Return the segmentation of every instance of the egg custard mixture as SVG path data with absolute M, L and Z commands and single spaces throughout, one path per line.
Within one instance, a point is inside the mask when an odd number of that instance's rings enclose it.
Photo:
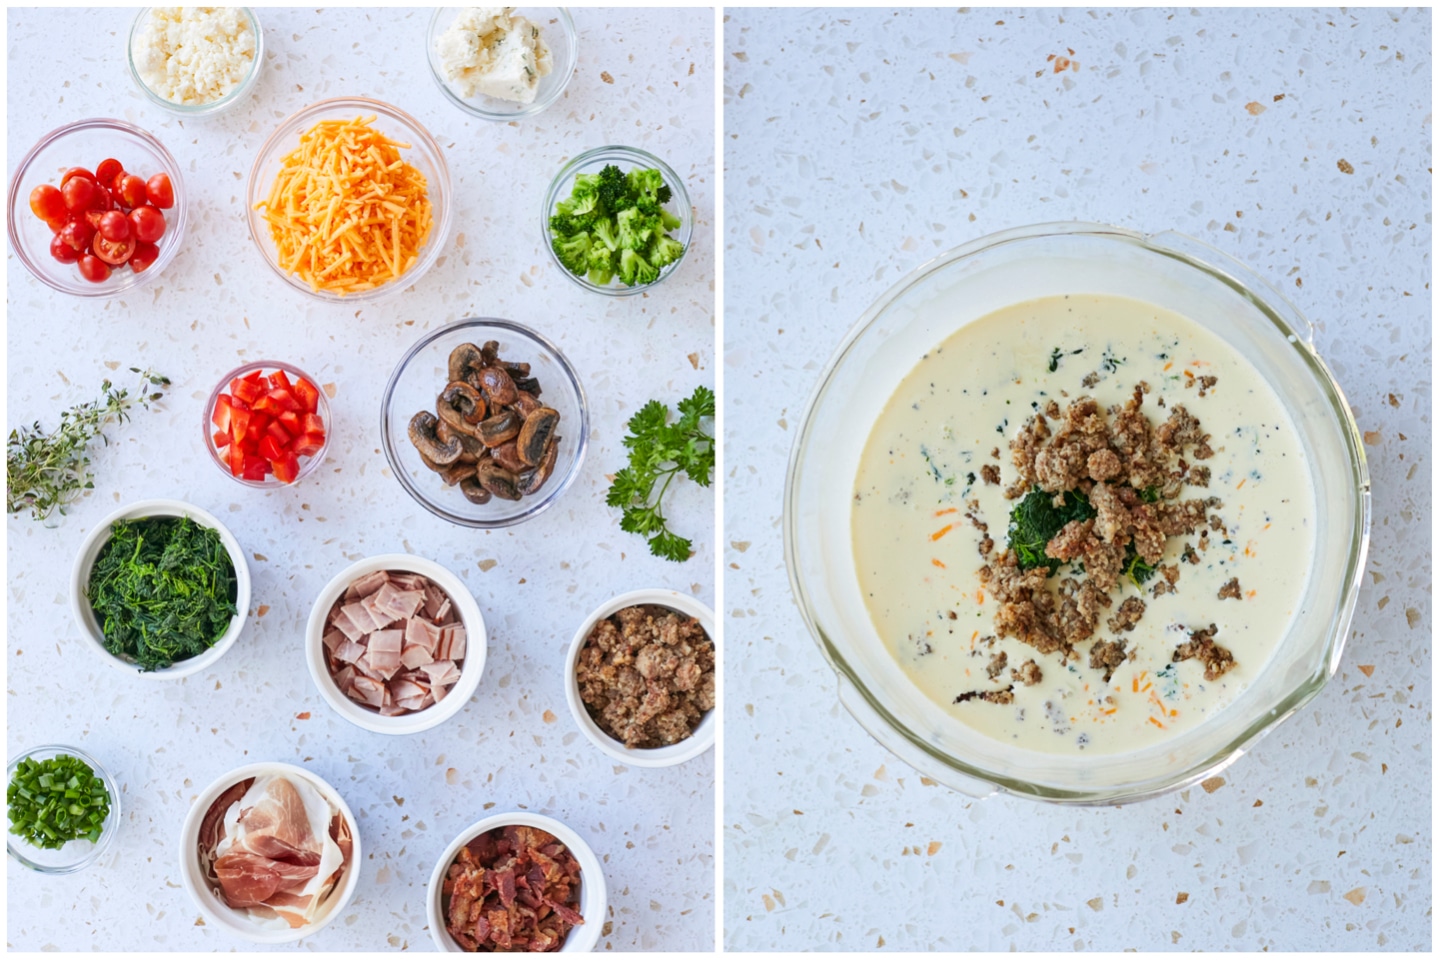
M 1298 609 L 1312 557 L 1314 494 L 1296 431 L 1274 391 L 1244 357 L 1196 322 L 1148 303 L 1106 295 L 1070 295 L 1016 304 L 969 323 L 923 357 L 890 398 L 868 438 L 855 481 L 851 528 L 858 578 L 876 631 L 915 686 L 957 720 L 992 739 L 1049 753 L 1117 754 L 1170 738 L 1223 710 L 1263 669 Z

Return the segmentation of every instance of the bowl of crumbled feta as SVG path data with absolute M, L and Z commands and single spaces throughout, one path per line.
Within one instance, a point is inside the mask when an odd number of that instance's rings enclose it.
M 263 29 L 249 8 L 203 7 L 157 7 L 141 10 L 131 29 L 128 48 L 130 73 L 138 88 L 150 101 L 172 113 L 188 117 L 213 116 L 246 99 L 256 84 L 264 57 Z
M 441 6 L 431 17 L 426 39 L 427 59 L 437 84 L 447 99 L 468 113 L 487 120 L 508 121 L 540 113 L 561 97 L 576 68 L 576 29 L 567 8 L 522 7 L 458 8 Z

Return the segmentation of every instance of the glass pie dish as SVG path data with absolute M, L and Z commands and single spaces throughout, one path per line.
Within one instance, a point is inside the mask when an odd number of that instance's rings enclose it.
M 1314 348 L 1311 325 L 1281 294 L 1238 261 L 1176 232 L 1149 236 L 1105 225 L 1069 223 L 1028 226 L 990 235 L 939 256 L 910 273 L 868 309 L 832 355 L 809 402 L 789 461 L 785 493 L 785 553 L 791 584 L 804 620 L 838 679 L 840 701 L 874 738 L 921 772 L 974 797 L 1000 792 L 1070 804 L 1114 804 L 1150 797 L 1197 782 L 1234 762 L 1250 745 L 1315 696 L 1338 666 L 1356 600 L 1371 522 L 1369 479 L 1359 433 L 1341 390 Z M 889 396 L 925 353 L 963 326 L 1010 305 L 1047 296 L 1083 293 L 1126 297 L 1180 313 L 1219 337 L 1248 359 L 1272 387 L 1298 433 L 1316 502 L 1314 555 L 1303 597 L 1270 659 L 1230 704 L 1202 723 L 1167 740 L 1114 755 L 1059 755 L 1026 750 L 982 736 L 921 693 L 885 648 L 864 601 L 853 559 L 850 506 L 860 455 L 881 408 L 873 398 Z

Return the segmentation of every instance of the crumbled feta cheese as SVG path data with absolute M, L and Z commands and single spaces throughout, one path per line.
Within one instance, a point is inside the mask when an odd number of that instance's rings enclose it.
M 151 91 L 164 99 L 183 105 L 203 105 L 220 99 L 232 92 L 250 72 L 255 60 L 256 36 L 242 8 L 205 8 L 157 7 L 151 9 L 147 20 L 134 37 L 131 53 L 140 78 Z
M 540 28 L 526 18 L 513 15 L 514 7 L 464 9 L 450 26 L 437 40 L 436 46 L 444 75 L 465 99 L 479 94 L 523 104 L 534 103 L 540 78 L 549 74 L 554 67 L 551 52 L 542 39 Z

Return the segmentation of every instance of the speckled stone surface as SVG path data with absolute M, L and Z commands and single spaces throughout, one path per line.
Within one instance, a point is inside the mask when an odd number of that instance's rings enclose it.
M 1431 941 L 1431 730 L 1430 13 L 1377 11 L 729 10 L 723 38 L 726 188 L 726 621 L 725 946 L 732 948 L 1161 950 L 1427 950 Z M 1320 696 L 1223 773 L 1223 782 L 1120 809 L 1061 809 L 999 796 L 976 802 L 925 780 L 872 741 L 836 702 L 836 684 L 791 602 L 780 545 L 785 460 L 818 373 L 845 330 L 898 278 L 938 252 L 1008 226 L 1077 219 L 1188 233 L 1244 261 L 1281 287 L 1315 324 L 1317 345 L 1338 376 L 1364 433 L 1374 490 L 1374 535 L 1351 637 L 1338 673 Z
M 134 10 L 9 11 L 9 171 L 44 132 L 78 118 L 116 115 L 155 133 L 176 156 L 194 201 L 186 249 L 152 287 L 106 303 L 67 298 L 32 280 L 12 254 L 8 260 L 8 424 L 54 420 L 62 408 L 91 398 L 116 367 L 152 365 L 175 380 L 161 411 L 138 413 L 96 458 L 97 489 L 54 531 L 25 519 L 8 523 L 7 751 L 47 742 L 75 743 L 99 758 L 122 784 L 124 824 L 113 848 L 84 874 L 52 879 L 9 866 L 7 942 L 12 949 L 244 949 L 251 947 L 206 924 L 180 885 L 176 833 L 195 795 L 216 777 L 244 763 L 269 759 L 299 763 L 333 783 L 355 811 L 365 851 L 357 893 L 333 925 L 298 946 L 308 950 L 432 950 L 425 914 L 426 885 L 435 860 L 453 836 L 484 815 L 522 808 L 557 816 L 587 839 L 603 862 L 610 899 L 601 948 L 707 950 L 714 944 L 714 753 L 663 771 L 615 764 L 583 739 L 565 704 L 561 660 L 571 637 L 588 612 L 617 593 L 646 586 L 676 587 L 713 604 L 713 505 L 710 493 L 686 484 L 672 493 L 675 525 L 694 534 L 698 555 L 682 566 L 654 558 L 603 503 L 606 476 L 624 463 L 620 440 L 628 414 L 654 395 L 672 402 L 714 379 L 713 13 L 708 10 L 576 10 L 580 63 L 565 97 L 538 118 L 505 126 L 470 118 L 443 100 L 423 59 L 427 10 L 260 10 L 269 56 L 253 99 L 228 116 L 184 124 L 143 101 L 125 70 L 125 41 Z M 516 319 L 554 338 L 576 366 L 592 407 L 591 447 L 579 481 L 548 513 L 520 527 L 489 533 L 451 527 L 415 505 L 390 475 L 379 449 L 379 395 L 397 357 L 424 331 L 474 313 Z M 459 206 L 441 263 L 400 297 L 365 308 L 320 306 L 283 286 L 262 262 L 244 228 L 243 188 L 254 154 L 280 118 L 318 99 L 348 93 L 385 98 L 415 115 L 445 147 Z M 83 648 L 68 608 L 68 572 L 83 536 L 114 506 L 154 495 L 185 499 L 220 515 L 249 554 L 255 594 L 246 633 L 213 670 L 163 685 L 122 676 Z M 422 554 L 456 571 L 475 595 L 490 630 L 489 659 L 476 697 L 442 727 L 409 738 L 368 734 L 337 717 L 314 691 L 299 643 L 313 597 L 338 569 L 363 556 L 402 550 Z M 589 147 L 618 141 L 660 154 L 684 177 L 698 216 L 693 248 L 677 274 L 646 297 L 604 298 L 582 291 L 559 274 L 541 245 L 538 212 L 546 187 L 564 160 Z M 209 463 L 200 443 L 201 406 L 218 377 L 241 361 L 264 357 L 288 359 L 334 387 L 334 441 L 323 469 L 291 490 L 264 493 L 242 488 Z M 61 71 L 52 57 L 57 33 L 77 56 Z

